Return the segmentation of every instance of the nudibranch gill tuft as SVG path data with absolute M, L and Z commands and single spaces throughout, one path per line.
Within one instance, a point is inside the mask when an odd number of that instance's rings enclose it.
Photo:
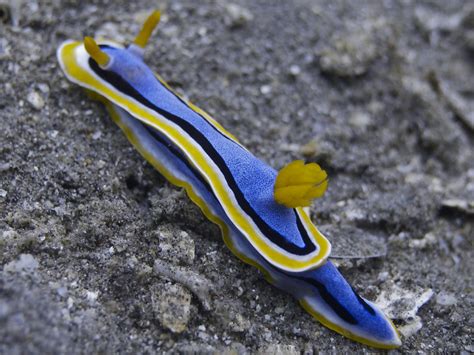
M 217 122 L 206 113 L 178 95 L 143 62 L 143 51 L 160 18 L 160 13 L 156 11 L 151 14 L 133 43 L 126 47 L 110 41 L 97 42 L 88 36 L 82 41 L 65 41 L 56 52 L 61 66 L 68 79 L 91 92 L 105 104 L 112 118 L 143 157 L 174 185 L 184 188 L 191 200 L 199 206 L 206 217 L 220 227 L 226 244 L 237 257 L 261 270 L 267 280 L 277 287 L 293 295 L 307 312 L 326 326 L 354 340 L 379 348 L 395 348 L 401 344 L 397 331 L 389 319 L 372 303 L 359 296 L 328 259 L 331 250 L 330 243 L 316 228 L 303 208 L 311 203 L 312 199 L 322 196 L 327 187 L 327 173 L 314 163 L 305 164 L 301 161 L 292 162 L 278 172 L 254 156 Z

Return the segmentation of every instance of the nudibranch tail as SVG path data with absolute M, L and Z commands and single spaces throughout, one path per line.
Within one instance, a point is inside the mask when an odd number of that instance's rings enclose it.
M 307 285 L 307 291 L 298 299 L 304 309 L 325 326 L 351 339 L 373 347 L 388 349 L 397 348 L 402 344 L 397 330 L 389 318 L 374 304 L 359 296 L 332 263 L 329 261 L 318 269 L 296 275 L 294 277 Z M 306 288 L 300 284 L 301 289 Z
M 113 119 L 140 153 L 170 182 L 185 189 L 191 200 L 199 206 L 208 219 L 220 226 L 226 244 L 239 258 L 261 270 L 269 282 L 294 296 L 310 314 L 330 328 L 355 340 L 378 347 L 396 347 L 400 342 L 394 327 L 377 307 L 359 297 L 328 259 L 331 248 L 329 241 L 319 232 L 302 206 L 308 206 L 312 199 L 322 196 L 327 187 L 327 174 L 315 163 L 305 164 L 301 161 L 292 162 L 278 173 L 243 147 L 235 138 L 206 113 L 177 95 L 143 62 L 142 50 L 159 20 L 159 12 L 154 12 L 147 20 L 134 43 L 127 47 L 111 42 L 97 42 L 86 36 L 84 43 L 67 41 L 58 50 L 58 59 L 63 70 L 69 79 L 95 94 L 107 107 Z
M 304 164 L 303 160 L 297 160 L 290 163 L 280 170 L 276 178 L 274 189 L 274 197 L 277 202 L 287 207 L 305 207 L 310 205 L 313 199 L 321 197 L 327 189 L 328 181 L 327 173 L 321 169 L 319 165 L 315 163 Z
M 134 44 L 142 48 L 144 48 L 148 42 L 149 39 L 154 29 L 155 29 L 159 22 L 161 17 L 161 12 L 157 10 L 156 10 L 148 17 L 139 33 L 136 37 L 134 41 Z

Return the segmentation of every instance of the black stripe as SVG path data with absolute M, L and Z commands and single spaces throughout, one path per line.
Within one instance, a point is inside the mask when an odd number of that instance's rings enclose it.
M 354 316 L 328 291 L 325 285 L 313 279 L 309 278 L 295 276 L 291 275 L 296 278 L 308 283 L 315 287 L 318 291 L 320 295 L 327 304 L 334 310 L 337 315 L 345 321 L 351 324 L 356 324 L 358 323 Z
M 204 121 L 208 123 L 210 127 L 227 139 L 231 141 L 236 144 L 241 145 L 233 139 L 224 134 L 216 127 L 205 117 L 200 113 L 195 110 L 189 106 L 190 105 L 186 102 L 179 96 L 174 92 L 166 87 L 167 86 L 163 84 L 157 76 L 156 78 L 165 89 L 184 105 L 194 112 L 197 115 L 201 117 Z M 116 50 L 117 48 L 107 45 L 100 45 L 101 50 L 105 48 L 109 49 Z
M 322 283 L 318 281 L 311 278 L 299 276 L 277 269 L 272 265 L 267 266 L 272 269 L 276 272 L 279 272 L 291 278 L 295 278 L 309 284 L 317 289 L 321 297 L 331 308 L 339 317 L 350 324 L 358 324 L 357 319 L 351 314 L 349 310 L 340 303 L 328 290 L 326 286 Z M 352 286 L 350 286 L 359 303 L 363 306 L 365 310 L 373 316 L 377 316 L 375 310 L 354 290 Z
M 353 291 L 357 298 L 359 302 L 371 315 L 375 316 L 376 314 L 375 310 L 356 292 L 352 286 L 351 287 L 352 291 Z
M 300 247 L 286 240 L 283 236 L 268 225 L 255 211 L 250 205 L 236 183 L 224 160 L 204 135 L 191 124 L 185 120 L 158 107 L 144 97 L 134 88 L 119 75 L 111 71 L 107 71 L 100 68 L 94 60 L 90 57 L 89 64 L 94 72 L 104 80 L 111 84 L 118 90 L 133 98 L 137 101 L 161 115 L 180 127 L 185 131 L 205 150 L 208 155 L 217 165 L 223 174 L 230 188 L 234 193 L 239 205 L 253 220 L 262 233 L 273 243 L 293 254 L 298 255 L 306 255 L 314 251 L 315 247 L 311 242 L 305 229 L 301 235 L 304 243 L 304 247 Z M 206 120 L 205 122 L 210 123 Z
M 311 278 L 300 276 L 286 272 L 276 268 L 272 265 L 267 266 L 275 271 L 273 272 L 280 272 L 288 277 L 293 278 L 300 280 L 309 284 L 317 289 L 321 297 L 341 319 L 351 324 L 358 324 L 357 319 L 351 314 L 349 310 L 345 307 L 328 291 L 326 286 L 322 283 L 318 281 Z M 352 286 L 350 286 L 352 291 L 361 305 L 363 306 L 365 310 L 373 316 L 376 316 L 376 313 L 374 309 L 356 292 Z

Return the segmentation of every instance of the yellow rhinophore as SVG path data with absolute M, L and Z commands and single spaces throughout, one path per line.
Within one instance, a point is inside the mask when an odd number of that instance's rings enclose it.
M 327 173 L 321 169 L 319 165 L 315 163 L 304 164 L 303 160 L 297 160 L 290 163 L 280 170 L 277 176 L 274 187 L 274 197 L 277 202 L 289 208 L 304 207 L 309 206 L 313 199 L 321 197 L 327 189 L 328 181 Z
M 134 41 L 134 44 L 142 48 L 144 48 L 146 45 L 153 31 L 160 21 L 161 15 L 160 11 L 156 10 L 158 11 L 155 11 L 148 17 L 139 33 L 136 37 Z
M 100 48 L 93 38 L 86 36 L 84 39 L 84 45 L 86 50 L 91 57 L 96 61 L 99 66 L 104 67 L 110 62 L 110 59 L 108 55 L 103 51 Z

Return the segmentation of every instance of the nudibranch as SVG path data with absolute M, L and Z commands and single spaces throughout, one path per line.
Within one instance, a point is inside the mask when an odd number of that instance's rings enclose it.
M 191 200 L 199 206 L 206 217 L 220 227 L 226 245 L 241 260 L 258 268 L 270 283 L 294 296 L 305 310 L 324 325 L 349 338 L 378 348 L 395 348 L 401 344 L 396 328 L 377 306 L 359 296 L 347 282 L 328 258 L 331 249 L 329 241 L 315 227 L 304 208 L 314 199 L 322 196 L 327 187 L 327 173 L 316 164 L 293 161 L 278 172 L 254 156 L 231 134 L 205 112 L 178 95 L 143 62 L 144 47 L 160 18 L 160 13 L 156 11 L 149 16 L 134 42 L 126 47 L 111 41 L 96 41 L 88 36 L 82 41 L 67 41 L 61 45 L 57 52 L 59 62 L 68 79 L 84 88 L 105 104 L 112 118 L 143 157 L 172 184 L 184 188 Z

